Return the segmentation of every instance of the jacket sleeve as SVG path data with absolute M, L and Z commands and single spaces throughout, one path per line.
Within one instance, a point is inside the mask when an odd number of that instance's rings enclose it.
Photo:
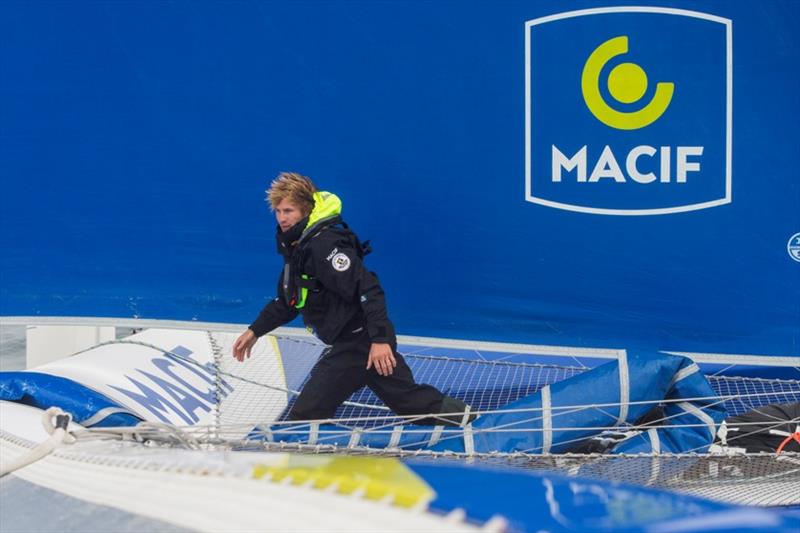
M 290 306 L 279 296 L 266 304 L 254 322 L 249 327 L 254 333 L 256 337 L 260 337 L 278 327 L 294 319 L 298 315 L 298 310 Z
M 323 247 L 313 246 L 306 265 L 324 288 L 337 294 L 346 301 L 359 302 L 365 316 L 367 331 L 372 342 L 395 344 L 396 340 L 394 328 L 388 317 L 385 295 L 376 275 L 368 270 L 353 248 L 339 241 L 336 246 Z

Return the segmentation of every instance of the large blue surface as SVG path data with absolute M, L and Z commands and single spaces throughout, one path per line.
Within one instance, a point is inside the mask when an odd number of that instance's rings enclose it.
M 378 2 L 3 2 L 0 6 L 0 250 L 0 315 L 97 315 L 249 322 L 273 292 L 280 260 L 273 251 L 274 223 L 263 201 L 263 189 L 279 170 L 300 170 L 343 198 L 345 219 L 376 248 L 367 263 L 380 274 L 399 333 L 535 343 L 795 355 L 800 354 L 800 264 L 786 252 L 790 236 L 800 231 L 800 153 L 795 119 L 800 113 L 798 3 L 793 1 L 670 1 L 650 4 L 696 10 L 732 20 L 733 104 L 732 203 L 699 211 L 652 216 L 616 216 L 569 212 L 525 200 L 525 21 L 571 9 L 598 7 L 601 2 Z M 605 143 L 622 159 L 632 145 L 704 145 L 703 172 L 690 172 L 687 184 L 587 183 L 561 182 L 566 187 L 548 192 L 602 207 L 654 207 L 706 199 L 720 194 L 722 27 L 652 15 L 646 32 L 636 19 L 587 17 L 549 26 L 531 40 L 544 39 L 566 74 L 561 82 L 533 88 L 549 104 L 550 116 L 535 115 L 533 156 L 550 140 L 567 152 L 588 145 L 590 169 Z M 623 134 L 604 127 L 589 114 L 575 86 L 581 61 L 601 42 L 625 32 L 631 36 L 629 60 L 642 66 L 652 81 L 675 81 L 676 90 L 672 106 L 651 126 Z M 556 72 L 534 61 L 533 80 Z
M 797 527 L 798 518 L 795 512 L 727 505 L 699 498 L 647 488 L 576 477 L 565 477 L 546 472 L 524 471 L 478 465 L 468 466 L 444 462 L 438 464 L 411 460 L 407 464 L 436 491 L 437 496 L 430 504 L 431 509 L 447 513 L 459 508 L 464 510 L 469 519 L 483 522 L 499 515 L 506 520 L 508 532 L 557 531 L 642 531 L 653 532 L 684 531 L 703 532 L 785 531 Z

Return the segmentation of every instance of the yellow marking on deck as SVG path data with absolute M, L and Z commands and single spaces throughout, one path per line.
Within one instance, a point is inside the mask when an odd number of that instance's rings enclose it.
M 290 455 L 278 465 L 258 465 L 254 467 L 252 474 L 255 479 L 266 477 L 275 482 L 281 482 L 289 478 L 292 485 L 301 485 L 309 483 L 311 487 L 322 490 L 330 488 L 338 493 L 348 495 L 361 491 L 368 500 L 382 500 L 388 496 L 394 505 L 408 508 L 429 502 L 437 495 L 428 484 L 396 458 L 340 456 L 314 456 Z

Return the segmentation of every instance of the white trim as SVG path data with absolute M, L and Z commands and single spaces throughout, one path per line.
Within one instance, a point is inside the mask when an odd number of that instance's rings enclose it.
M 530 56 L 530 26 L 528 21 L 525 25 L 525 122 L 525 170 L 526 174 L 525 189 L 526 199 L 532 197 L 531 184 L 531 114 L 532 110 L 531 105 L 531 100 L 530 65 L 531 61 Z
M 274 442 L 274 435 L 272 431 L 271 426 L 266 424 L 262 425 L 258 425 L 257 428 L 263 433 L 264 437 L 267 442 Z
M 545 454 L 549 453 L 552 446 L 553 431 L 552 430 L 552 416 L 550 386 L 548 385 L 541 389 L 542 415 L 542 453 Z
M 726 134 L 726 194 L 725 198 L 728 203 L 732 202 L 732 141 L 733 137 L 732 132 L 733 126 L 732 117 L 733 111 L 732 107 L 733 103 L 733 67 L 732 20 L 728 19 L 720 18 L 719 22 L 723 23 L 726 27 Z
M 319 433 L 319 423 L 313 421 L 310 425 L 309 431 L 308 444 L 311 445 L 316 444 L 318 439 Z
M 115 317 L 47 316 L 0 316 L 0 325 L 37 326 L 84 326 L 89 325 L 98 326 L 124 327 L 137 329 L 144 328 L 155 328 L 201 330 L 210 330 L 222 332 L 242 332 L 248 325 L 240 324 L 209 322 L 156 319 L 146 319 Z M 298 333 L 302 328 L 284 328 Z
M 664 353 L 688 357 L 697 363 L 703 363 L 745 365 L 760 366 L 789 367 L 800 367 L 800 357 L 786 356 L 759 355 L 712 353 L 676 352 L 666 351 Z
M 463 430 L 463 436 L 465 452 L 468 455 L 473 455 L 475 452 L 473 432 L 472 424 L 467 424 Z
M 629 216 L 643 216 L 672 214 L 700 210 L 727 204 L 732 200 L 728 197 L 700 203 L 666 208 L 640 209 L 625 209 L 595 208 L 563 203 L 539 198 L 531 195 L 525 199 L 532 203 L 569 211 L 591 214 Z
M 623 350 L 610 348 L 594 348 L 497 342 L 487 341 L 399 335 L 397 339 L 399 344 L 430 347 L 510 353 L 525 355 L 538 355 L 616 359 Z M 39 325 L 88 325 L 139 328 L 156 328 L 202 330 L 225 332 L 241 332 L 248 326 L 244 324 L 167 320 L 102 317 L 0 316 L 0 325 L 34 326 Z M 731 364 L 778 367 L 800 367 L 800 357 L 768 354 L 737 354 L 665 351 L 663 353 L 688 357 L 698 363 Z M 322 343 L 302 328 L 280 327 L 270 333 L 274 335 L 293 337 L 301 337 L 311 342 Z
M 625 422 L 628 415 L 630 395 L 630 381 L 627 354 L 624 350 L 619 356 L 618 361 L 619 386 L 620 390 L 620 402 L 618 418 L 616 425 L 621 427 Z
M 676 383 L 700 371 L 699 367 L 696 363 L 692 363 L 676 372 L 673 377 L 666 390 L 669 391 L 674 387 Z
M 347 448 L 353 448 L 359 445 L 360 440 L 363 430 L 359 427 L 355 427 L 352 431 L 349 442 L 348 443 Z
M 644 6 L 614 6 L 571 11 L 532 19 L 525 22 L 525 182 L 525 200 L 535 204 L 575 212 L 604 215 L 642 216 L 672 214 L 700 210 L 732 203 L 732 115 L 733 95 L 732 20 L 714 15 L 690 10 Z M 530 35 L 532 26 L 570 18 L 614 13 L 650 13 L 681 16 L 701 19 L 722 24 L 726 27 L 726 122 L 725 193 L 724 197 L 705 202 L 664 208 L 640 209 L 619 209 L 590 207 L 564 203 L 536 197 L 532 193 L 531 172 L 531 126 L 532 122 L 531 89 L 531 72 Z
M 617 358 L 621 350 L 609 348 L 594 348 L 548 345 L 542 345 L 459 339 L 449 339 L 414 336 L 398 335 L 398 344 L 443 348 L 513 353 L 515 354 L 530 355 L 569 356 L 612 359 Z
M 647 433 L 650 439 L 651 449 L 653 456 L 651 460 L 651 474 L 649 479 L 647 485 L 653 485 L 658 479 L 660 472 L 661 462 L 658 456 L 661 453 L 660 440 L 657 429 L 652 428 L 647 430 Z
M 660 442 L 660 438 L 658 434 L 658 430 L 654 428 L 647 429 L 647 431 L 650 441 L 652 453 L 657 454 L 661 452 Z
M 563 19 L 592 15 L 612 13 L 653 13 L 683 16 L 704 19 L 724 24 L 732 22 L 732 20 L 702 12 L 672 8 L 666 8 L 646 6 L 616 6 L 614 7 L 606 7 L 594 8 L 565 12 L 532 19 L 526 22 L 526 29 L 532 26 Z
M 463 427 L 468 423 L 470 416 L 471 410 L 471 406 L 467 405 L 466 405 L 462 418 L 462 419 L 459 425 Z
M 440 439 L 444 429 L 444 425 L 436 425 L 431 433 L 430 438 L 428 444 L 429 447 L 433 446 L 438 443 Z
M 401 438 L 403 430 L 403 425 L 396 425 L 393 429 L 391 435 L 387 448 L 395 448 L 399 445 Z
M 712 417 L 693 404 L 688 402 L 679 402 L 677 406 L 700 420 L 707 425 L 711 435 L 712 441 L 716 434 L 717 429 L 716 424 Z

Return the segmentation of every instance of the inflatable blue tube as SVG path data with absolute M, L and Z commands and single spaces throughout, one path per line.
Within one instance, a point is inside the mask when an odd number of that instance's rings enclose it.
M 439 443 L 434 450 L 469 451 L 470 445 L 475 452 L 499 451 L 504 452 L 561 453 L 575 447 L 578 443 L 607 429 L 634 424 L 661 402 L 666 402 L 663 420 L 656 425 L 663 427 L 651 429 L 637 437 L 623 441 L 610 451 L 614 453 L 659 453 L 704 452 L 713 441 L 717 427 L 727 416 L 720 400 L 694 362 L 686 357 L 657 353 L 622 353 L 618 359 L 576 376 L 544 387 L 536 393 L 504 406 L 503 412 L 481 416 L 472 425 L 472 444 L 467 433 L 461 442 Z
M 0 372 L 0 400 L 12 401 L 44 409 L 55 406 L 71 414 L 74 421 L 86 427 L 107 427 L 134 426 L 143 420 L 142 419 L 113 401 L 106 396 L 67 378 L 34 372 Z

